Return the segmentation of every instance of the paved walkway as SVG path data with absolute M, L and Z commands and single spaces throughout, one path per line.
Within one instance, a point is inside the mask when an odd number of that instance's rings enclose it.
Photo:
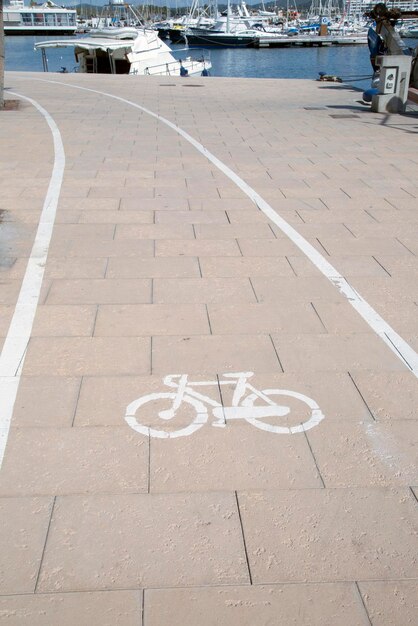
M 418 609 L 417 516 L 418 322 L 418 116 L 378 116 L 358 103 L 358 93 L 344 87 L 310 81 L 211 79 L 186 80 L 15 73 L 6 75 L 9 98 L 20 100 L 19 110 L 0 113 L 0 326 L 3 441 L 7 441 L 0 477 L 0 620 L 9 625 L 145 626 L 366 625 L 380 626 L 416 624 Z

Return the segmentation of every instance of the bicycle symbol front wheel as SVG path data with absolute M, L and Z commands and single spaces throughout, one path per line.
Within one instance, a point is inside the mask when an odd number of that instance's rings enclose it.
M 207 409 L 203 403 L 196 399 L 188 396 L 183 396 L 182 401 L 192 406 L 194 416 L 191 423 L 183 427 L 176 430 L 165 430 L 144 425 L 138 421 L 137 414 L 140 408 L 149 403 L 156 403 L 163 399 L 165 406 L 168 399 L 171 407 L 177 396 L 175 393 L 153 393 L 139 398 L 129 404 L 126 410 L 125 419 L 129 426 L 134 430 L 148 437 L 163 438 L 175 438 L 189 435 L 193 433 L 204 425 L 208 419 L 208 414 Z M 157 418 L 159 413 L 163 413 L 165 411 L 156 411 Z
M 304 432 L 316 426 L 324 419 L 324 415 L 316 402 L 307 396 L 297 392 L 287 390 L 273 389 L 262 390 L 262 394 L 272 399 L 272 396 L 280 396 L 280 401 L 274 400 L 274 404 L 286 405 L 286 397 L 300 401 L 305 405 L 305 411 L 307 406 L 309 410 L 309 414 L 308 419 L 305 415 L 298 417 L 304 421 L 292 426 L 280 426 L 271 424 L 264 422 L 259 418 L 245 417 L 246 421 L 258 428 L 269 432 L 281 434 L 292 434 Z M 257 399 L 260 399 L 257 393 L 252 393 L 245 398 L 241 403 L 243 406 L 250 407 L 254 406 Z M 298 420 L 297 415 L 293 419 Z

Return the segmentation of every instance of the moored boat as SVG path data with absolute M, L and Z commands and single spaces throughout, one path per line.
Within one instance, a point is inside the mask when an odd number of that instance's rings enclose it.
M 197 58 L 191 57 L 189 51 L 180 59 L 175 58 L 170 48 L 158 37 L 157 32 L 152 30 L 131 28 L 109 28 L 90 32 L 88 36 L 72 39 L 46 41 L 35 44 L 35 50 L 42 50 L 44 71 L 48 71 L 48 64 L 46 50 L 56 48 L 73 48 L 79 72 L 84 73 L 100 73 L 165 76 L 182 76 L 207 75 L 211 67 L 210 59 L 202 55 Z
M 10 0 L 10 4 L 3 6 L 3 11 L 4 31 L 5 35 L 71 35 L 75 33 L 77 28 L 77 14 L 75 9 L 69 9 L 62 7 L 56 5 L 50 0 L 41 5 L 32 4 L 29 6 L 25 6 L 23 0 Z

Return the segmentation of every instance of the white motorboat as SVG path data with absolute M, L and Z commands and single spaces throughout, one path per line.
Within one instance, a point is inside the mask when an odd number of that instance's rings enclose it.
M 77 13 L 75 9 L 69 9 L 56 5 L 50 0 L 41 5 L 36 5 L 32 2 L 30 6 L 25 6 L 23 0 L 10 0 L 10 4 L 3 6 L 3 11 L 4 31 L 5 35 L 71 35 L 75 33 L 77 28 Z
M 185 51 L 185 56 L 176 59 L 171 49 L 158 36 L 157 32 L 152 30 L 129 28 L 110 28 L 90 32 L 87 36 L 74 39 L 57 40 L 40 42 L 35 44 L 35 50 L 42 50 L 44 71 L 48 71 L 48 63 L 46 50 L 54 48 L 73 48 L 79 72 L 86 73 L 173 76 L 207 75 L 211 67 L 210 59 L 202 55 L 197 58 L 192 58 L 189 51 Z

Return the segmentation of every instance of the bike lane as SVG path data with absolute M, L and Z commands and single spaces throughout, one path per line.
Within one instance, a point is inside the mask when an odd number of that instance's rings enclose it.
M 415 485 L 412 443 L 417 431 L 412 409 L 417 381 L 319 273 L 305 264 L 303 255 L 220 173 L 159 123 L 119 102 L 110 103 L 98 94 L 77 93 L 63 110 L 62 87 L 16 80 L 21 89 L 51 106 L 64 138 L 67 167 L 58 213 L 66 218 L 54 231 L 45 277 L 45 295 L 38 312 L 26 360 L 0 484 L 4 504 L 22 523 L 36 507 L 40 528 L 31 535 L 33 555 L 17 580 L 6 580 L 3 593 L 35 593 L 32 607 L 63 600 L 62 592 L 76 592 L 91 606 L 83 593 L 93 591 L 92 604 L 113 590 L 104 603 L 114 611 L 126 600 L 129 606 L 117 618 L 123 625 L 136 618 L 144 601 L 144 624 L 173 623 L 163 611 L 174 605 L 174 623 L 193 623 L 193 614 L 185 615 L 195 596 L 208 624 L 230 619 L 229 607 L 237 607 L 231 619 L 241 624 L 253 614 L 238 608 L 247 602 L 292 616 L 296 609 L 306 611 L 306 582 L 320 623 L 361 623 L 368 620 L 361 598 L 380 597 L 384 579 L 399 580 L 406 594 L 412 593 L 415 564 L 411 555 L 414 500 L 410 486 Z M 147 438 L 129 428 L 124 419 L 128 404 L 152 393 L 156 402 L 137 418 L 152 428 L 160 411 L 168 409 L 160 394 L 174 393 L 162 383 L 167 374 L 188 374 L 192 382 L 223 382 L 225 372 L 256 372 L 249 382 L 258 390 L 292 390 L 315 399 L 326 418 L 309 432 L 288 436 L 265 431 L 238 419 L 213 428 L 213 416 L 189 437 Z M 158 83 L 143 85 L 137 99 L 150 108 L 158 106 L 249 179 L 267 196 L 277 197 L 278 182 L 270 183 L 264 167 L 250 158 L 268 125 L 252 109 L 251 89 L 244 83 L 245 116 L 236 114 L 236 96 L 210 94 L 210 102 L 185 90 L 175 97 L 158 94 Z M 379 280 L 386 272 L 365 250 L 410 262 L 413 256 L 398 240 L 387 240 L 387 233 L 357 250 L 336 209 L 336 223 L 318 226 L 319 234 L 345 246 L 343 260 L 355 274 Z M 288 218 L 297 221 L 297 210 L 310 212 L 300 188 L 306 174 L 293 176 L 297 203 L 282 202 Z M 234 407 L 233 386 L 214 385 L 200 390 L 215 402 Z M 166 421 L 168 430 L 188 425 L 197 407 L 184 400 L 174 420 Z M 273 142 L 266 155 L 264 139 L 262 158 L 276 162 L 301 158 L 290 147 L 284 156 Z M 302 423 L 308 419 L 294 400 L 286 425 Z M 210 109 L 219 133 L 198 123 Z M 399 407 L 389 390 L 401 386 L 406 398 Z M 120 83 L 117 94 L 132 98 L 131 84 Z M 311 219 L 324 211 L 309 197 Z M 338 204 L 343 195 L 339 187 L 326 192 Z M 296 583 L 300 593 L 297 602 L 287 583 Z M 72 620 L 79 609 L 66 603 Z M 380 422 L 381 403 L 389 415 Z M 254 140 L 249 129 L 255 127 L 261 136 Z M 17 558 L 14 545 L 6 558 Z M 190 118 L 189 106 L 201 113 Z M 391 516 L 391 528 L 380 522 Z M 76 83 L 84 77 L 68 77 Z

